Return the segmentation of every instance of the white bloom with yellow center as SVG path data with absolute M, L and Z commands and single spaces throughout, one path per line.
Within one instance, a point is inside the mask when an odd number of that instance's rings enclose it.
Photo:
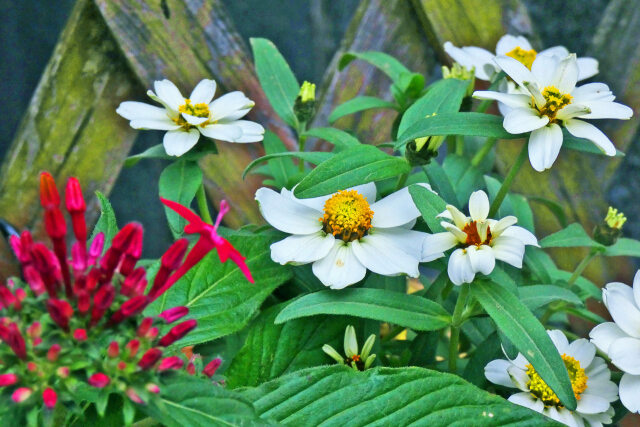
M 619 385 L 620 401 L 631 412 L 640 413 L 640 270 L 634 276 L 633 287 L 630 287 L 623 283 L 615 282 L 607 284 L 603 291 L 603 301 L 614 321 L 597 325 L 590 333 L 591 341 L 602 351 L 607 354 L 613 364 L 624 372 Z
M 292 192 L 284 188 L 279 193 L 267 188 L 260 188 L 255 196 L 263 216 L 274 228 L 292 235 L 271 245 L 271 256 L 274 262 L 285 264 L 292 263 L 297 265 L 311 263 L 313 272 L 324 285 L 336 289 L 341 289 L 363 279 L 367 269 L 381 275 L 390 276 L 406 274 L 412 277 L 419 277 L 418 264 L 422 261 L 421 250 L 426 233 L 410 230 L 420 214 L 406 187 L 376 202 L 376 188 L 373 182 L 321 197 L 306 199 L 296 199 Z
M 552 56 L 540 56 L 535 59 L 530 70 L 520 62 L 508 56 L 498 56 L 495 60 L 500 66 L 525 93 L 514 93 L 510 94 L 490 91 L 477 91 L 472 95 L 477 98 L 494 100 L 504 103 L 509 109 L 505 114 L 503 125 L 506 131 L 513 134 L 531 132 L 528 145 L 529 157 L 532 167 L 539 172 L 551 167 L 558 156 L 563 140 L 562 127 L 576 137 L 590 140 L 607 155 L 612 156 L 616 154 L 615 147 L 608 137 L 595 126 L 580 119 L 629 119 L 633 113 L 629 107 L 612 101 L 615 99 L 607 85 L 600 83 L 590 83 L 576 88 L 579 72 L 575 55 L 572 54 L 563 59 Z
M 131 128 L 140 129 L 167 130 L 162 141 L 167 154 L 173 156 L 181 156 L 195 146 L 201 134 L 210 138 L 230 142 L 242 143 L 257 142 L 263 140 L 264 128 L 255 122 L 240 119 L 246 115 L 255 104 L 240 91 L 230 92 L 213 101 L 216 89 L 216 81 L 207 79 L 203 80 L 194 88 L 189 98 L 184 98 L 177 87 L 170 80 L 154 81 L 155 92 L 148 90 L 147 95 L 158 103 L 162 104 L 164 108 L 154 106 L 139 102 L 129 101 L 121 103 L 116 112 L 130 121 Z
M 431 260 L 444 256 L 443 252 L 455 247 L 459 247 L 451 254 L 448 265 L 448 274 L 451 281 L 456 285 L 473 282 L 476 273 L 489 274 L 493 271 L 497 259 L 521 269 L 526 245 L 538 246 L 536 237 L 530 232 L 522 227 L 516 226 L 517 218 L 513 216 L 508 216 L 498 221 L 487 218 L 490 208 L 489 200 L 485 192 L 480 190 L 471 194 L 469 202 L 470 217 L 466 216 L 454 206 L 448 204 L 445 211 L 438 216 L 452 220 L 454 224 L 444 221 L 440 224 L 448 231 L 428 235 L 424 242 L 423 249 L 423 258 Z
M 516 388 L 521 391 L 510 396 L 508 400 L 516 404 L 530 408 L 568 426 L 580 427 L 587 425 L 594 427 L 612 422 L 614 410 L 610 403 L 617 400 L 617 386 L 610 379 L 611 373 L 603 359 L 595 356 L 596 350 L 595 346 L 585 339 L 579 339 L 570 343 L 560 330 L 549 330 L 548 333 L 563 360 L 570 378 L 573 391 L 578 403 L 575 411 L 571 411 L 564 407 L 554 392 L 543 380 L 524 356 L 520 354 L 513 360 L 498 359 L 490 362 L 485 368 L 485 376 L 490 382 L 509 388 Z
M 493 61 L 495 57 L 501 55 L 509 56 L 519 61 L 530 69 L 535 59 L 541 56 L 549 56 L 562 59 L 570 54 L 564 46 L 556 46 L 537 52 L 532 47 L 528 40 L 522 36 L 503 35 L 497 43 L 495 54 L 485 49 L 477 47 L 456 47 L 450 42 L 444 43 L 444 49 L 455 61 L 469 69 L 475 67 L 476 78 L 483 80 L 489 80 L 501 70 L 500 65 Z M 578 80 L 586 79 L 598 73 L 598 61 L 593 58 L 584 57 L 576 59 L 579 71 Z

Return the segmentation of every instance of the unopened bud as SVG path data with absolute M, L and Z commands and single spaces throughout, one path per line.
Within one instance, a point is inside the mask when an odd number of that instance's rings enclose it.
M 160 371 L 160 372 L 168 370 L 175 370 L 180 369 L 184 365 L 184 361 L 180 357 L 176 356 L 172 356 L 163 359 L 156 370 Z
M 148 383 L 145 387 L 147 391 L 156 394 L 160 393 L 160 389 L 158 386 L 158 385 L 152 383 Z
M 194 319 L 190 319 L 179 324 L 175 326 L 163 337 L 161 339 L 158 344 L 165 347 L 171 345 L 176 341 L 182 338 L 186 335 L 197 326 L 197 321 Z
M 204 368 L 202 372 L 204 374 L 209 377 L 212 377 L 220 366 L 222 362 L 221 358 L 215 358 L 207 364 Z
M 58 191 L 56 187 L 55 180 L 49 172 L 42 172 L 40 176 L 40 197 L 41 205 L 47 210 L 59 207 L 60 203 L 60 197 Z
M 28 399 L 31 395 L 32 394 L 32 390 L 28 388 L 24 387 L 20 387 L 14 391 L 11 397 L 12 399 L 15 403 L 19 403 L 23 402 Z
M 57 368 L 56 373 L 60 378 L 66 378 L 69 376 L 70 372 L 70 371 L 69 367 L 64 366 L 60 366 L 62 367 Z
M 129 357 L 130 358 L 134 358 L 137 353 L 139 349 L 140 345 L 140 341 L 136 339 L 132 339 L 126 344 L 125 348 L 128 353 Z
M 12 373 L 8 373 L 6 374 L 1 374 L 0 377 L 0 387 L 4 387 L 13 385 L 13 384 L 17 383 L 18 379 L 17 375 Z
M 607 214 L 603 222 L 595 226 L 593 233 L 593 237 L 595 241 L 606 246 L 610 246 L 616 243 L 622 234 L 622 228 L 627 219 L 622 212 L 618 212 L 618 210 L 611 207 L 609 207 Z
M 43 398 L 44 403 L 48 410 L 49 409 L 53 409 L 55 406 L 57 402 L 57 393 L 51 388 L 46 388 L 43 392 L 42 396 Z
M 52 344 L 47 353 L 47 359 L 52 362 L 56 361 L 61 350 L 61 346 L 58 344 Z
M 138 328 L 137 332 L 137 336 L 139 337 L 143 337 L 147 334 L 153 323 L 153 318 L 151 317 L 147 317 L 142 320 Z
M 157 348 L 151 348 L 143 355 L 138 363 L 139 367 L 144 370 L 148 370 L 154 366 L 162 356 L 162 351 Z
M 294 113 L 300 122 L 309 122 L 315 113 L 316 102 L 315 99 L 315 91 L 316 87 L 315 84 L 305 81 L 302 85 L 294 104 Z
M 73 333 L 73 337 L 78 341 L 86 341 L 88 337 L 87 338 L 87 333 L 85 329 L 82 329 L 78 328 L 80 329 L 75 329 Z
M 162 318 L 168 325 L 176 321 L 185 316 L 189 313 L 189 308 L 184 306 L 180 306 L 178 307 L 174 307 L 170 309 L 164 311 L 157 316 Z
M 108 357 L 113 358 L 117 357 L 119 354 L 119 346 L 118 342 L 114 341 L 112 341 L 108 346 L 108 348 L 107 353 Z
M 92 375 L 88 380 L 89 385 L 90 385 L 96 388 L 103 388 L 110 384 L 110 378 L 106 375 L 103 373 L 98 372 Z

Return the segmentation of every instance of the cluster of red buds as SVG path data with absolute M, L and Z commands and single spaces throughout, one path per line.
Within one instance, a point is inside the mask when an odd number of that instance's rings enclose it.
M 85 218 L 86 205 L 78 182 L 74 177 L 68 180 L 65 193 L 65 206 L 70 216 L 75 241 L 71 247 L 71 257 L 67 252 L 67 224 L 60 207 L 61 199 L 52 176 L 45 172 L 40 176 L 40 199 L 43 207 L 45 231 L 52 241 L 52 251 L 44 243 L 34 242 L 29 230 L 11 238 L 10 243 L 21 265 L 25 285 L 20 279 L 10 279 L 0 289 L 0 336 L 5 345 L 0 345 L 0 393 L 10 395 L 16 406 L 31 407 L 36 411 L 44 403 L 45 408 L 54 409 L 60 397 L 69 400 L 80 382 L 109 392 L 122 392 L 134 403 L 143 403 L 152 395 L 160 392 L 159 375 L 170 370 L 182 369 L 185 363 L 181 356 L 167 355 L 166 349 L 181 339 L 198 325 L 195 319 L 182 320 L 189 312 L 188 307 L 173 307 L 153 317 L 141 317 L 147 306 L 169 289 L 210 251 L 216 249 L 222 262 L 230 259 L 238 265 L 249 281 L 253 280 L 241 254 L 216 232 L 222 218 L 229 208 L 224 201 L 215 224 L 208 224 L 188 208 L 171 201 L 162 202 L 189 221 L 184 233 L 199 234 L 199 239 L 189 251 L 189 241 L 184 238 L 178 240 L 161 256 L 159 268 L 149 287 L 146 269 L 137 265 L 142 253 L 143 230 L 140 224 L 128 223 L 108 243 L 103 233 L 97 233 L 89 243 Z M 201 373 L 211 377 L 221 362 L 215 358 Z M 176 324 L 163 334 L 159 334 L 163 324 Z

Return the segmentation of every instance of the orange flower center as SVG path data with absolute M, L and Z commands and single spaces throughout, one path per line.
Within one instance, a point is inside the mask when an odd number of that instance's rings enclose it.
M 465 243 L 468 246 L 474 245 L 478 246 L 485 245 L 489 245 L 492 237 L 490 229 L 488 225 L 486 231 L 486 238 L 483 239 L 480 235 L 477 225 L 477 221 L 472 221 L 465 225 L 462 231 L 466 233 L 467 237 Z

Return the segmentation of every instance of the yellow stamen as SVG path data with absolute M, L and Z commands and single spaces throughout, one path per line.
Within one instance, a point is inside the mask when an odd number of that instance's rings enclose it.
M 179 106 L 178 110 L 180 113 L 184 113 L 196 117 L 205 118 L 209 117 L 210 113 L 207 103 L 200 103 L 193 105 L 190 99 L 185 99 L 185 104 Z
M 546 407 L 555 406 L 559 408 L 563 407 L 558 397 L 542 379 L 532 366 L 528 363 L 526 372 L 530 379 L 527 385 L 533 397 L 540 399 Z M 587 382 L 588 378 L 585 373 L 585 371 L 580 365 L 579 361 L 563 353 L 562 358 L 567 369 L 574 394 L 577 400 L 581 400 L 581 395 L 587 388 Z
M 622 212 L 618 212 L 618 210 L 613 208 L 609 206 L 607 215 L 605 221 L 610 228 L 615 229 L 621 229 L 624 224 L 627 220 L 627 219 Z
M 529 50 L 525 50 L 518 46 L 509 52 L 506 53 L 506 56 L 512 57 L 520 62 L 524 65 L 529 69 L 531 69 L 533 63 L 538 53 L 534 49 Z
M 346 242 L 349 242 L 361 238 L 366 235 L 371 226 L 371 221 L 373 217 L 373 213 L 367 200 L 355 190 L 344 190 L 335 194 L 325 202 L 324 209 L 324 216 L 318 220 L 324 224 L 324 232 L 330 233 Z
M 543 91 L 542 94 L 546 102 L 544 106 L 540 108 L 536 107 L 541 115 L 546 115 L 549 119 L 549 123 L 553 123 L 556 119 L 557 113 L 563 108 L 571 103 L 573 98 L 570 94 L 563 94 L 555 86 L 546 86 Z M 532 101 L 534 106 L 536 103 Z

